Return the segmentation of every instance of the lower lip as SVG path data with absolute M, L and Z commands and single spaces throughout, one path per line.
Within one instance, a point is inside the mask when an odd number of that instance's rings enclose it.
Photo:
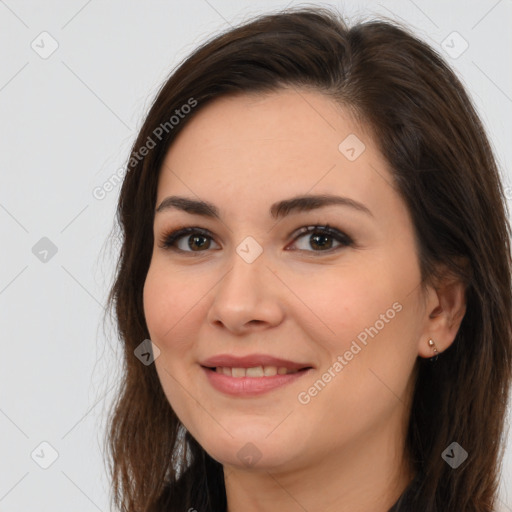
M 291 383 L 299 379 L 303 376 L 309 373 L 311 369 L 302 370 L 295 373 L 263 377 L 233 377 L 222 374 L 208 368 L 202 367 L 208 378 L 210 383 L 216 390 L 232 396 L 257 396 Z

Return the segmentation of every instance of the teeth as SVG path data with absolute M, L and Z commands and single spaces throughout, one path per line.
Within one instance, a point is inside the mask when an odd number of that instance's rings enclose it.
M 267 376 L 273 376 L 277 374 L 277 369 L 276 367 L 266 366 L 263 369 L 264 375 Z
M 264 375 L 264 371 L 262 366 L 257 366 L 259 367 L 247 368 L 245 372 L 245 376 L 250 377 L 263 377 Z
M 259 377 L 280 375 L 296 373 L 300 370 L 294 370 L 288 369 L 284 367 L 266 366 L 256 366 L 258 367 L 244 368 L 240 368 L 220 367 L 216 367 L 216 372 L 221 373 L 228 376 L 237 377 Z
M 232 368 L 232 377 L 242 377 L 246 376 L 246 369 L 242 368 Z

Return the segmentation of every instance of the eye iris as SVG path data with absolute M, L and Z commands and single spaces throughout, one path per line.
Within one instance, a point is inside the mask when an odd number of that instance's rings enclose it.
M 194 250 L 193 246 L 192 244 L 196 242 L 199 238 L 199 240 L 207 241 L 202 243 L 197 244 L 199 245 L 199 249 L 203 248 L 205 244 L 208 244 L 208 238 L 202 235 L 195 235 L 189 237 L 189 244 L 188 244 L 190 249 Z M 193 242 L 190 241 L 193 240 Z
M 313 243 L 318 246 L 319 245 L 321 249 L 325 250 L 326 249 L 326 245 L 328 246 L 327 249 L 331 248 L 332 244 L 332 238 L 330 245 L 329 243 L 325 244 L 325 240 L 327 237 L 327 239 L 331 238 L 331 236 L 327 234 L 313 234 L 315 235 L 311 235 L 311 240 L 314 241 Z M 324 240 L 324 243 L 322 243 L 318 244 L 317 240 Z

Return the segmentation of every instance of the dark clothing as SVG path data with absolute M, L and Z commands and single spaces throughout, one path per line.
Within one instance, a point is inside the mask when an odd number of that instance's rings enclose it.
M 404 491 L 397 501 L 387 512 L 408 512 L 414 510 L 413 505 L 413 498 L 421 483 L 423 479 L 421 472 L 419 472 Z
M 216 473 L 217 479 L 209 482 L 210 494 L 208 499 L 208 503 L 202 503 L 198 500 L 205 496 L 205 482 L 197 479 L 193 481 L 196 487 L 185 492 L 178 484 L 173 493 L 168 485 L 156 504 L 150 509 L 150 512 L 163 512 L 169 510 L 182 510 L 186 510 L 191 507 L 188 505 L 194 500 L 195 508 L 200 511 L 217 512 L 226 510 L 226 500 L 223 476 L 221 473 Z M 412 512 L 417 509 L 415 496 L 419 487 L 423 480 L 423 475 L 419 472 L 404 491 L 397 501 L 387 512 Z

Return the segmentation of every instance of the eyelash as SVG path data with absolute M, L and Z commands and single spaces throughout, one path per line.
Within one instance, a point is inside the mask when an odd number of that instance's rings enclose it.
M 294 233 L 295 237 L 293 242 L 306 235 L 314 233 L 331 236 L 342 245 L 326 250 L 310 251 L 298 250 L 304 252 L 308 252 L 330 254 L 344 247 L 349 247 L 354 245 L 354 241 L 347 235 L 341 231 L 326 224 L 322 226 L 318 225 L 305 226 L 299 229 Z M 182 227 L 170 232 L 164 233 L 159 242 L 159 247 L 166 250 L 171 250 L 185 254 L 189 254 L 192 256 L 198 256 L 207 251 L 185 251 L 176 247 L 175 244 L 178 240 L 186 235 L 198 234 L 206 238 L 214 239 L 212 234 L 207 230 L 197 227 Z

